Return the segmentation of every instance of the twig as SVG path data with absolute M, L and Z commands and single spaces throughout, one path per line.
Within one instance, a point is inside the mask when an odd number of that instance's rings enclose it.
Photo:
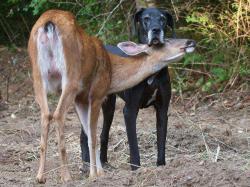
M 240 152 L 235 148 L 230 146 L 220 140 L 213 136 L 208 134 L 209 137 L 213 139 L 212 140 L 214 139 L 215 141 L 220 143 L 223 144 L 223 145 L 237 153 Z
M 107 18 L 106 21 L 105 19 L 100 29 L 97 34 L 97 36 L 99 36 L 104 27 L 106 23 L 110 18 L 114 12 L 121 4 L 124 0 L 120 0 L 120 1 L 110 13 Z
M 208 63 L 204 62 L 206 63 L 193 63 L 189 65 L 207 65 L 216 66 L 223 67 L 227 67 L 227 65 L 222 64 L 218 64 Z M 176 62 L 173 64 L 183 65 L 183 63 L 180 63 Z
M 170 69 L 176 69 L 189 71 L 201 74 L 203 74 L 211 78 L 212 76 L 208 73 L 197 70 L 195 70 L 187 68 L 182 68 L 169 66 Z
M 238 77 L 238 75 L 237 70 L 239 69 L 239 65 L 241 58 L 240 59 L 241 55 L 241 54 L 239 51 L 237 58 L 236 65 L 234 67 L 233 72 L 229 80 L 224 88 L 223 92 L 225 92 L 225 91 L 228 87 L 231 88 L 232 88 L 232 87 L 237 79 Z M 241 49 L 240 50 L 241 52 Z
M 237 12 L 236 27 L 236 38 L 238 38 L 239 34 L 239 19 L 242 8 L 241 9 L 242 3 L 242 1 L 240 0 L 239 3 L 238 11 Z M 236 41 L 238 45 L 238 41 L 240 40 L 236 40 Z
M 5 17 L 2 17 L 2 21 L 3 21 L 8 31 L 10 32 L 12 40 L 11 38 L 12 42 L 13 40 L 14 32 L 11 27 L 8 21 L 5 21 L 7 20 L 3 18 Z
M 62 1 L 58 2 L 58 1 L 49 0 L 50 3 L 59 4 L 70 4 L 76 6 L 78 3 L 68 1 L 64 2 Z
M 211 156 L 211 152 L 209 147 L 206 142 L 204 134 L 200 124 L 199 125 L 199 126 L 201 133 L 204 144 L 207 152 L 208 157 L 211 159 L 212 159 Z
M 174 5 L 173 0 L 171 0 L 171 3 L 175 13 L 176 21 L 180 20 L 179 19 L 179 17 L 178 17 L 176 9 Z
M 4 25 L 3 21 L 0 19 L 0 22 L 1 26 L 3 29 L 5 33 L 8 37 L 10 42 L 12 42 L 11 36 L 9 34 L 7 30 Z
M 214 162 L 217 162 L 220 150 L 220 147 L 218 143 L 217 152 L 216 153 Z
M 28 32 L 30 31 L 29 27 L 25 19 L 21 13 L 20 16 Z
M 88 22 L 90 22 L 99 17 L 104 16 L 109 14 L 109 12 L 105 12 L 107 13 L 102 13 L 95 16 L 91 18 Z
M 9 95 L 9 84 L 10 76 L 10 72 L 7 76 L 6 85 L 6 100 L 8 103 Z
M 113 150 L 115 150 L 124 140 L 125 139 L 121 139 L 117 144 L 113 146 Z

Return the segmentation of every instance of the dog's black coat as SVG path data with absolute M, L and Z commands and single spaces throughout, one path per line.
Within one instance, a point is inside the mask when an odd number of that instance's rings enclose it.
M 130 151 L 130 161 L 132 170 L 137 169 L 140 164 L 140 158 L 137 139 L 136 128 L 136 120 L 139 109 L 148 107 L 152 105 L 155 107 L 156 111 L 157 144 L 158 154 L 157 161 L 157 165 L 165 165 L 165 147 L 167 130 L 168 116 L 168 109 L 171 96 L 171 87 L 168 69 L 166 68 L 155 74 L 134 87 L 121 92 L 117 93 L 125 102 L 125 106 L 123 110 L 127 133 Z M 161 45 L 159 33 L 161 29 L 164 32 L 167 26 L 172 28 L 174 38 L 175 36 L 173 26 L 173 20 L 171 15 L 164 11 L 154 8 L 148 8 L 146 9 L 142 9 L 135 14 L 134 19 L 136 29 L 138 32 L 139 43 L 145 43 L 151 45 Z M 107 162 L 107 153 L 109 133 L 110 127 L 112 122 L 115 109 L 116 98 L 116 94 L 112 94 L 107 97 L 107 99 L 102 106 L 104 119 L 103 128 L 101 135 L 101 153 L 100 157 L 102 162 Z M 82 152 L 82 160 L 89 162 L 89 157 L 87 137 L 83 130 L 81 132 L 80 140 Z M 118 47 L 114 46 L 106 45 L 106 49 L 110 52 L 127 58 L 127 55 L 121 51 Z M 152 29 L 152 41 L 149 41 L 148 34 L 149 29 Z M 156 95 L 155 100 L 151 99 L 152 95 Z M 154 39 L 158 43 L 156 44 L 152 43 Z M 164 15 L 164 19 L 162 22 L 162 15 Z

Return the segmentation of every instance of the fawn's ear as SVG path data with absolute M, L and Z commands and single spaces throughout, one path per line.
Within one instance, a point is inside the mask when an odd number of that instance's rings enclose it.
M 118 48 L 119 48 L 125 53 L 130 56 L 135 56 L 139 54 L 146 53 L 147 53 L 147 52 L 149 48 L 150 47 L 146 44 L 137 44 L 133 42 L 129 41 L 125 42 L 118 43 Z

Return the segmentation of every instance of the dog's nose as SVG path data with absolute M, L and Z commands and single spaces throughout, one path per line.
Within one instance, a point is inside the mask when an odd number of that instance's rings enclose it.
M 196 42 L 193 40 L 189 40 L 186 42 L 186 46 L 189 47 L 195 47 L 196 46 Z
M 154 34 L 159 34 L 160 32 L 160 28 L 153 28 L 152 30 Z

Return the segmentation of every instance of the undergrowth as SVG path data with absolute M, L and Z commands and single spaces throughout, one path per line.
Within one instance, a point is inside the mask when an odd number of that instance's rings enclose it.
M 249 90 L 250 74 L 250 0 L 231 0 L 227 1 L 217 0 L 201 1 L 203 0 L 173 0 L 170 4 L 163 0 L 156 0 L 158 7 L 165 8 L 175 17 L 177 37 L 190 38 L 197 40 L 197 49 L 195 53 L 186 56 L 183 61 L 171 65 L 173 89 L 180 93 L 187 90 L 198 91 L 206 93 L 217 92 L 222 92 L 229 89 L 236 89 L 240 91 Z M 15 0 L 9 0 L 1 2 L 0 19 L 0 43 L 13 47 L 17 45 L 26 46 L 28 35 L 31 28 L 38 16 L 47 9 L 56 8 L 68 10 L 74 13 L 79 23 L 89 34 L 99 36 L 105 43 L 114 44 L 120 41 L 131 39 L 131 18 L 135 9 L 135 3 L 131 0 L 108 1 L 92 0 L 72 0 L 66 1 L 44 0 L 33 0 L 29 1 Z M 167 34 L 168 38 L 171 35 Z

